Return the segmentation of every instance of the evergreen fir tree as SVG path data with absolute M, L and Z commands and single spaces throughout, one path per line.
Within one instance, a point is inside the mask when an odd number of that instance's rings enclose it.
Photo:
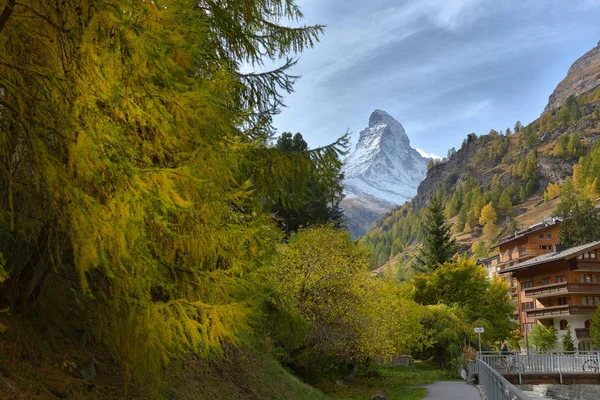
M 498 202 L 498 210 L 501 212 L 506 212 L 512 208 L 512 202 L 508 193 L 505 189 L 501 195 Z
M 424 273 L 434 271 L 439 265 L 451 260 L 455 252 L 455 239 L 452 238 L 451 229 L 451 225 L 446 220 L 441 200 L 435 195 L 430 201 L 427 208 L 423 225 L 423 230 L 424 234 L 423 243 L 420 253 L 416 260 L 415 271 Z
M 571 326 L 568 323 L 566 332 L 562 338 L 563 352 L 574 352 L 576 348 L 575 345 L 571 330 Z
M 292 137 L 292 133 L 284 132 L 278 139 L 275 147 L 286 153 L 296 153 L 308 160 L 306 173 L 307 179 L 304 191 L 296 194 L 295 202 L 299 203 L 299 207 L 290 207 L 291 202 L 284 198 L 273 205 L 272 210 L 276 215 L 282 219 L 281 224 L 283 229 L 288 233 L 297 231 L 300 226 L 308 226 L 331 223 L 337 228 L 345 226 L 343 211 L 338 205 L 343 198 L 343 190 L 342 185 L 343 175 L 341 171 L 342 163 L 339 157 L 334 153 L 330 155 L 330 159 L 325 165 L 317 160 L 311 159 L 308 145 L 299 132 Z M 288 182 L 292 187 L 298 184 L 295 182 Z M 329 177 L 325 180 L 321 178 Z M 289 193 L 294 193 L 291 189 Z

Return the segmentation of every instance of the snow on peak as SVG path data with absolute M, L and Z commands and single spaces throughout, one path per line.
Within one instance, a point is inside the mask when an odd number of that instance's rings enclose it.
M 356 197 L 361 198 L 374 197 L 382 201 L 392 204 L 401 204 L 409 200 L 416 194 L 418 185 L 426 177 L 426 167 L 428 160 L 410 146 L 410 141 L 402 125 L 386 112 L 382 110 L 374 110 L 369 119 L 369 126 L 360 132 L 360 136 L 355 150 L 345 161 L 344 171 L 345 175 L 345 192 L 347 197 Z
M 439 156 L 433 153 L 427 153 L 421 149 L 417 148 L 415 150 L 423 157 L 425 158 L 437 160 L 442 160 L 442 157 Z

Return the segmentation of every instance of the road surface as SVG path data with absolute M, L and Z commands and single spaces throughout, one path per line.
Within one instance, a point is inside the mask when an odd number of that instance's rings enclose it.
M 428 391 L 428 396 L 423 400 L 479 400 L 481 399 L 479 391 L 475 386 L 462 382 L 435 382 L 437 383 L 425 387 Z

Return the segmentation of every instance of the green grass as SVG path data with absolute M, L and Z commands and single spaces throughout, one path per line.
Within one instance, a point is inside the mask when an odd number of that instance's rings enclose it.
M 412 366 L 408 367 L 382 367 L 377 369 L 375 376 L 358 376 L 352 383 L 347 386 L 340 386 L 336 384 L 336 379 L 324 380 L 314 385 L 333 399 L 369 400 L 374 394 L 381 394 L 392 400 L 396 399 L 411 400 L 418 400 L 424 398 L 427 393 L 427 389 L 420 387 L 415 387 L 431 384 L 437 381 L 451 380 L 445 374 L 436 367 L 430 364 L 421 362 L 416 362 L 416 374 Z

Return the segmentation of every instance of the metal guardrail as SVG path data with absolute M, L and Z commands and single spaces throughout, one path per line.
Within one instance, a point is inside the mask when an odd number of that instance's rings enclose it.
M 477 368 L 480 386 L 481 384 L 488 400 L 528 400 L 532 399 L 509 382 L 499 373 L 484 361 L 480 359 L 477 363 Z
M 567 373 L 588 374 L 598 374 L 600 370 L 600 353 L 576 353 L 572 354 L 558 353 L 531 354 L 519 353 L 508 355 L 500 355 L 497 353 L 483 352 L 477 354 L 477 360 L 484 362 L 493 369 L 502 374 L 519 374 L 519 382 L 522 382 L 521 375 L 525 374 L 548 373 L 558 374 L 562 383 L 563 374 Z M 475 365 L 475 371 L 477 371 L 477 365 Z

